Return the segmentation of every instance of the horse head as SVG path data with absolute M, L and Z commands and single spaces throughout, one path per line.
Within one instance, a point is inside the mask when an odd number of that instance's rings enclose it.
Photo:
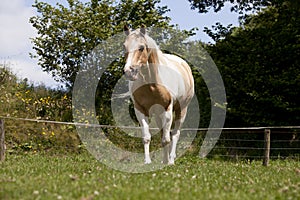
M 126 39 L 124 43 L 124 45 L 126 52 L 125 56 L 126 60 L 126 65 L 125 63 L 124 71 L 126 78 L 132 81 L 134 81 L 138 79 L 140 73 L 143 68 L 147 68 L 149 63 L 154 63 L 152 54 L 153 52 L 157 47 L 154 41 L 147 35 L 145 26 L 142 25 L 141 28 L 136 30 L 132 31 L 126 26 L 124 26 L 124 31 L 126 35 Z

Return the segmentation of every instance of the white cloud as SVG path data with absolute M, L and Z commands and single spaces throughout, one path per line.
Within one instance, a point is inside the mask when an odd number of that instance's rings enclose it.
M 23 79 L 25 78 L 29 79 L 29 83 L 31 84 L 37 85 L 44 84 L 49 87 L 59 87 L 60 85 L 58 82 L 54 81 L 54 80 L 50 75 L 45 72 L 44 73 L 38 65 L 36 61 L 27 57 L 23 54 L 21 54 L 9 60 L 0 60 L 0 63 L 5 63 L 5 65 L 9 67 L 13 72 L 15 74 L 16 74 L 19 79 Z
M 1 29 L 0 34 L 0 64 L 9 63 L 11 69 L 15 73 L 21 78 L 28 78 L 30 82 L 39 83 L 43 82 L 45 85 L 53 87 L 53 86 L 58 85 L 46 72 L 42 72 L 41 68 L 37 65 L 37 61 L 30 58 L 29 52 L 33 52 L 31 43 L 30 38 L 36 37 L 36 32 L 29 22 L 29 17 L 36 15 L 35 9 L 30 6 L 25 4 L 25 0 L 0 0 L 0 25 Z
M 25 50 L 31 49 L 31 44 L 29 38 L 35 36 L 35 31 L 29 23 L 29 18 L 35 14 L 34 9 L 30 7 L 26 7 L 23 0 L 1 0 L 0 5 L 0 25 L 1 29 L 0 34 L 0 46 L 5 48 L 0 48 L 0 54 L 3 58 L 3 56 L 8 56 L 15 55 L 21 53 Z

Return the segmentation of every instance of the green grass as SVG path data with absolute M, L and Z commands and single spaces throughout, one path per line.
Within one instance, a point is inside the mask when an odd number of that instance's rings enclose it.
M 262 167 L 261 161 L 245 162 L 233 162 L 209 159 L 202 159 L 192 156 L 186 156 L 178 159 L 175 166 L 168 166 L 159 171 L 139 174 L 133 174 L 116 171 L 111 169 L 100 163 L 87 153 L 59 155 L 37 154 L 30 153 L 18 155 L 14 154 L 8 155 L 4 163 L 0 163 L 0 199 L 108 199 L 216 199 L 288 199 L 300 199 L 300 162 L 296 160 L 279 160 L 271 161 L 269 167 Z

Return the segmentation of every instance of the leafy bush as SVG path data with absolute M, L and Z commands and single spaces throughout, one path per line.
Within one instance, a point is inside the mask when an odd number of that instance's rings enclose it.
M 80 145 L 80 141 L 75 131 L 75 126 L 51 123 L 41 123 L 37 120 L 62 121 L 72 121 L 71 98 L 68 92 L 60 90 L 56 90 L 48 88 L 43 85 L 36 86 L 30 85 L 26 79 L 20 81 L 6 66 L 0 66 L 0 87 L 1 91 L 0 102 L 0 117 L 5 117 L 5 122 L 6 140 L 8 151 L 23 150 L 28 151 L 32 151 L 56 149 L 62 149 L 72 151 L 77 150 Z

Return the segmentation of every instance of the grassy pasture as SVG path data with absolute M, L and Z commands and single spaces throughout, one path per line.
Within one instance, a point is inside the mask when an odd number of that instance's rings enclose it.
M 96 160 L 89 153 L 57 155 L 26 153 L 28 154 L 13 154 L 7 155 L 6 161 L 0 164 L 0 199 L 77 199 L 81 200 L 102 199 L 193 199 L 265 199 L 300 199 L 300 164 L 299 160 L 277 160 L 271 161 L 269 167 L 263 167 L 260 161 L 245 162 L 245 161 L 234 162 L 211 159 L 201 159 L 197 157 L 188 155 L 178 159 L 175 166 L 168 166 L 159 171 L 139 174 L 124 173 L 110 169 Z

